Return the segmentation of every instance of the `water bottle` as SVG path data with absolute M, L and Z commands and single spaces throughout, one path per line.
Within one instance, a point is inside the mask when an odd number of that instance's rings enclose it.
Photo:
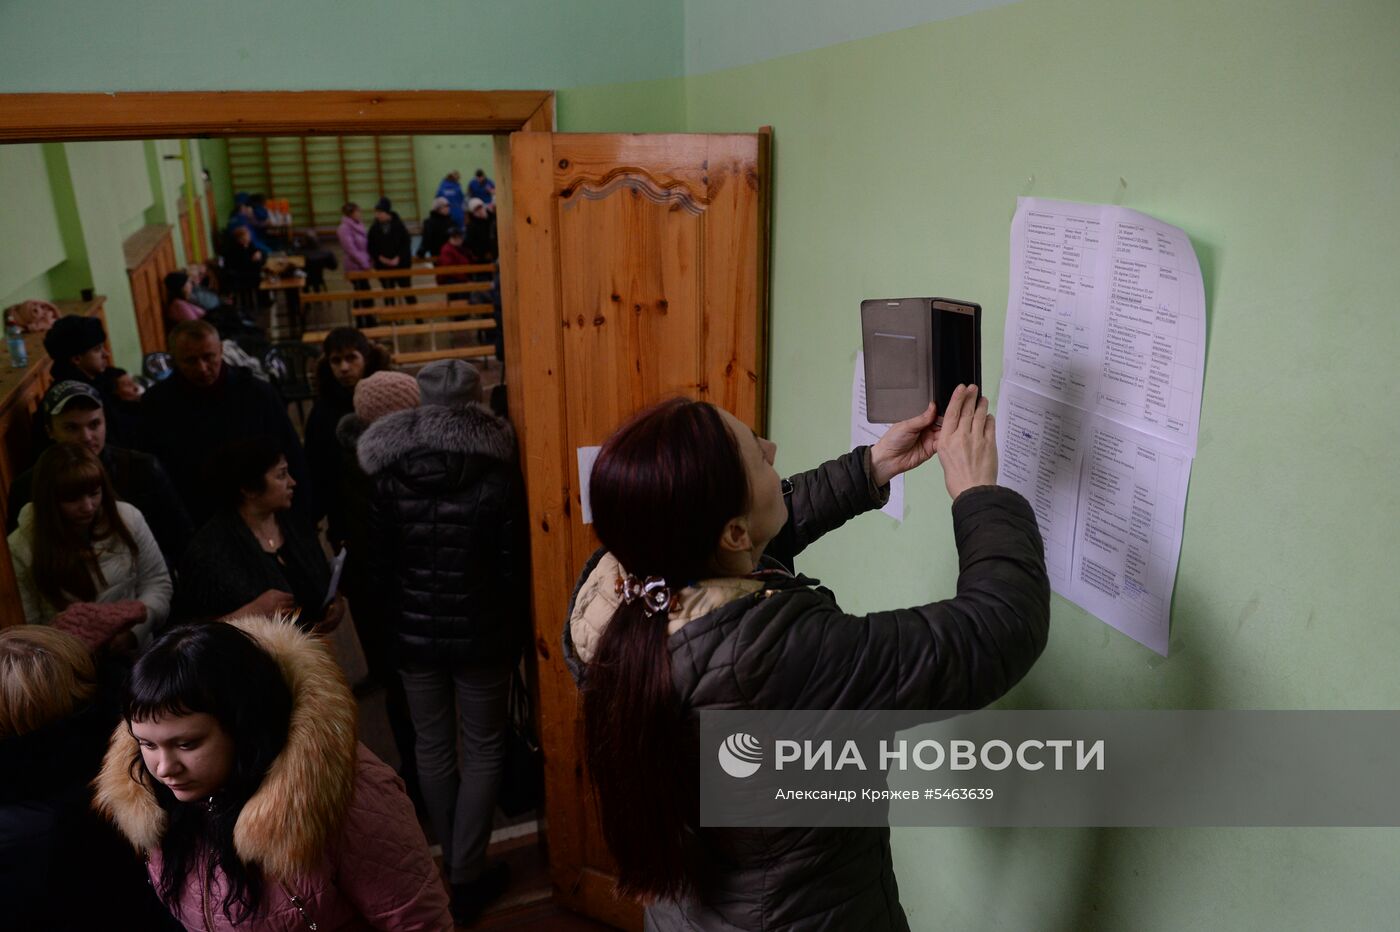
M 6 343 L 12 367 L 17 368 L 27 368 L 29 361 L 23 332 L 18 324 L 10 323 L 6 329 Z

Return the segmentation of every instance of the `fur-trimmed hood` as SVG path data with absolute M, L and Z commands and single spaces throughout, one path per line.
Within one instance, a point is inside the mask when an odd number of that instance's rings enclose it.
M 359 440 L 366 429 L 364 421 L 352 411 L 341 417 L 335 427 L 335 434 L 337 441 L 342 448 L 353 453 L 357 450 Z
M 357 447 L 360 465 L 369 476 L 380 472 L 407 456 L 427 452 L 453 453 L 467 456 L 479 455 L 509 463 L 516 461 L 516 446 L 514 433 L 508 421 L 497 417 L 483 404 L 476 403 L 460 408 L 430 405 L 404 410 L 381 417 L 364 430 Z
M 304 875 L 315 867 L 350 806 L 356 778 L 357 738 L 357 708 L 340 668 L 324 644 L 287 621 L 263 617 L 249 617 L 229 622 L 250 635 L 277 661 L 292 693 L 293 707 L 287 744 L 272 765 L 262 784 L 244 806 L 234 829 L 234 847 L 241 860 L 259 865 L 268 876 L 280 880 Z M 158 851 L 167 818 L 150 789 L 132 777 L 132 764 L 140 761 L 139 748 L 124 721 L 114 731 L 95 786 L 94 804 L 140 852 Z

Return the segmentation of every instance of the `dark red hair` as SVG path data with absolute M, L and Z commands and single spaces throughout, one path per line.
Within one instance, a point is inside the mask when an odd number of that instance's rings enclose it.
M 640 601 L 617 608 L 587 668 L 584 690 L 585 755 L 596 787 L 602 832 L 618 865 L 618 892 L 641 899 L 680 898 L 696 887 L 698 865 L 693 862 L 691 840 L 698 822 L 697 764 L 694 725 L 674 689 L 667 641 L 668 612 L 646 616 Z M 717 409 L 709 404 L 679 397 L 645 410 L 613 434 L 600 451 L 589 483 L 594 526 L 601 542 L 632 576 L 663 576 L 675 596 L 687 585 L 712 574 L 712 561 L 725 524 L 748 509 L 750 492 L 744 464 L 735 439 Z

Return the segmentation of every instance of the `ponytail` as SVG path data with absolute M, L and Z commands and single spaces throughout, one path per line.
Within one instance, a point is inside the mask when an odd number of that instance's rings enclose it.
M 693 842 L 698 823 L 698 759 L 696 722 L 674 688 L 668 642 L 669 607 L 638 597 L 624 600 L 608 624 L 587 667 L 583 691 L 586 760 L 597 793 L 598 815 L 604 837 L 618 865 L 618 893 L 643 901 L 682 898 L 702 884 Z M 662 577 L 673 595 L 707 574 L 724 525 L 749 507 L 748 477 L 735 440 L 720 413 L 711 405 L 682 398 L 665 402 L 639 414 L 607 440 L 595 464 L 589 487 L 595 529 L 602 544 L 636 578 Z

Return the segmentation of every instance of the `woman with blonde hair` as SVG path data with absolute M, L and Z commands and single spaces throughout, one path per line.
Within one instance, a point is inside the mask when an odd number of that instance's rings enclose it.
M 172 587 L 162 554 L 140 510 L 118 499 L 99 459 L 82 445 L 59 442 L 42 454 L 34 470 L 33 500 L 20 511 L 18 528 L 7 539 L 27 623 L 103 626 L 116 617 L 134 622 L 137 642 L 149 642 L 151 631 L 163 624 L 168 614 Z
M 48 626 L 20 625 L 0 630 L 0 899 L 5 929 L 90 929 L 110 927 L 112 916 L 120 916 L 127 927 L 149 929 L 174 928 L 152 893 L 134 851 L 92 812 L 89 784 L 98 771 L 108 737 L 119 718 L 117 670 L 101 671 L 79 638 Z M 81 878 L 82 896 L 71 896 L 74 878 Z

